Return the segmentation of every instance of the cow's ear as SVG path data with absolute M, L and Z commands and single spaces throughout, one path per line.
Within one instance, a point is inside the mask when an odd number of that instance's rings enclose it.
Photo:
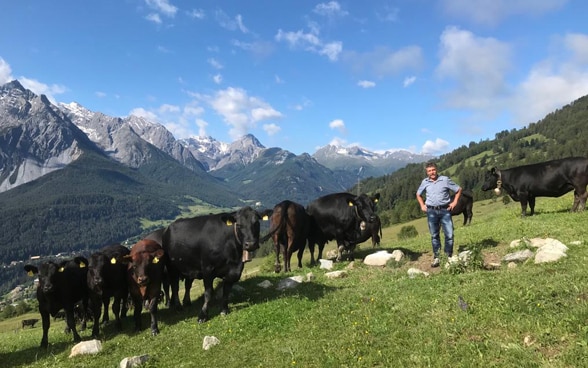
M 36 266 L 30 265 L 25 265 L 24 268 L 25 271 L 27 272 L 28 276 L 33 276 L 33 275 L 38 273 L 38 269 Z
M 228 226 L 232 226 L 236 221 L 236 218 L 231 214 L 225 214 L 221 216 L 222 221 Z
M 153 253 L 154 258 L 153 259 L 153 263 L 155 264 L 159 263 L 159 262 L 164 255 L 164 251 L 163 249 L 159 249 L 154 252 Z

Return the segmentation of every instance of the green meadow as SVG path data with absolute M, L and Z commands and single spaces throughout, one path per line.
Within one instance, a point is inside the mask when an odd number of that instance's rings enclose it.
M 485 263 L 499 263 L 504 255 L 513 251 L 508 247 L 512 240 L 537 237 L 558 239 L 569 247 L 566 257 L 554 263 L 534 264 L 533 260 L 510 267 L 503 263 L 497 270 L 482 265 L 431 269 L 431 246 L 425 219 L 385 228 L 380 249 L 373 249 L 369 240 L 356 250 L 356 261 L 336 263 L 334 269 L 346 271 L 347 277 L 331 279 L 324 275 L 329 271 L 308 265 L 308 250 L 305 254 L 303 269 L 298 269 L 293 256 L 294 271 L 288 274 L 272 273 L 273 254 L 246 264 L 244 275 L 230 299 L 231 314 L 221 316 L 217 301 L 210 310 L 210 321 L 198 325 L 196 315 L 201 305 L 202 283 L 197 280 L 192 290 L 193 304 L 178 312 L 162 306 L 159 313 L 161 335 L 151 336 L 148 329 L 135 333 L 131 318 L 124 319 L 124 330 L 118 334 L 110 324 L 102 329 L 103 351 L 97 354 L 68 358 L 73 343 L 71 335 L 64 334 L 64 321 L 52 321 L 47 352 L 39 348 L 42 332 L 40 323 L 33 328 L 20 328 L 20 320 L 39 317 L 38 312 L 0 322 L 0 366 L 8 367 L 116 367 L 124 357 L 149 354 L 150 358 L 145 367 L 504 367 L 584 367 L 588 366 L 588 227 L 588 212 L 569 213 L 573 197 L 567 195 L 556 199 L 538 198 L 535 217 L 521 218 L 519 203 L 503 204 L 500 199 L 475 203 L 472 224 L 464 228 L 461 217 L 455 217 L 456 250 L 472 250 Z M 374 251 L 402 249 L 406 257 L 399 262 L 391 261 L 384 267 L 365 266 L 360 260 Z M 279 291 L 275 287 L 284 277 L 313 273 L 314 277 L 294 288 Z M 414 226 L 419 234 L 415 238 L 399 240 L 398 235 L 403 226 Z M 221 342 L 207 351 L 201 347 L 204 336 L 216 336 Z M 408 277 L 407 271 L 412 266 L 428 272 L 430 276 Z M 274 286 L 266 289 L 258 285 L 268 279 Z M 81 333 L 83 340 L 91 339 L 89 329 Z M 143 312 L 144 325 L 148 326 L 148 315 Z M 468 306 L 457 303 L 460 296 Z

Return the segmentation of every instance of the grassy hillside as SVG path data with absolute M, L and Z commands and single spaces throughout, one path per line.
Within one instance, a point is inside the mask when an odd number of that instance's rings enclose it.
M 134 334 L 131 319 L 124 320 L 124 333 L 115 334 L 111 325 L 104 329 L 103 352 L 95 356 L 67 357 L 72 346 L 71 335 L 64 335 L 62 321 L 51 327 L 49 338 L 50 346 L 47 352 L 40 351 L 41 327 L 19 329 L 19 319 L 0 324 L 0 361 L 7 367 L 112 367 L 128 356 L 149 354 L 152 358 L 146 367 L 457 367 L 573 367 L 588 366 L 588 277 L 585 268 L 588 252 L 585 241 L 588 237 L 588 213 L 568 213 L 572 198 L 568 195 L 557 199 L 538 198 L 536 216 L 521 219 L 519 203 L 503 204 L 495 199 L 475 203 L 472 225 L 464 227 L 456 216 L 456 249 L 480 249 L 486 261 L 498 261 L 509 251 L 508 245 L 514 238 L 553 237 L 568 245 L 568 256 L 557 263 L 536 265 L 532 262 L 492 271 L 470 268 L 461 273 L 440 268 L 430 269 L 431 254 L 429 237 L 424 219 L 385 228 L 381 247 L 386 250 L 402 249 L 408 258 L 398 264 L 391 260 L 386 267 L 367 267 L 357 260 L 346 278 L 327 279 L 325 270 L 305 267 L 286 276 L 314 274 L 316 278 L 290 290 L 263 289 L 257 285 L 267 279 L 275 285 L 287 275 L 263 271 L 273 262 L 273 256 L 247 264 L 244 277 L 239 284 L 244 289 L 231 297 L 231 314 L 220 317 L 217 303 L 211 310 L 211 321 L 198 325 L 196 315 L 201 301 L 179 313 L 163 308 L 160 313 L 160 336 L 152 337 L 147 330 Z M 399 242 L 396 236 L 402 226 L 414 225 L 420 234 L 415 238 Z M 219 337 L 220 344 L 207 351 L 202 350 L 202 339 L 208 335 Z M 407 271 L 409 267 L 418 267 L 431 273 L 429 277 L 408 278 Z M 374 251 L 368 241 L 356 253 L 360 259 Z M 468 303 L 466 311 L 458 306 L 458 295 Z M 196 299 L 203 290 L 198 282 L 192 293 Z M 349 262 L 341 262 L 336 268 L 345 270 Z M 88 340 L 90 331 L 85 331 L 81 336 Z M 568 244 L 580 240 L 582 245 Z

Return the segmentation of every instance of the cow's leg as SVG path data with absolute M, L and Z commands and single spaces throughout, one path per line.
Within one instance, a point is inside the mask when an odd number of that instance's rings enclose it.
M 38 310 L 40 311 L 42 321 L 42 325 L 43 333 L 41 343 L 40 342 L 40 347 L 44 349 L 47 349 L 48 345 L 48 332 L 50 325 L 50 319 L 48 310 L 42 309 Z
M 324 258 L 322 256 L 322 255 L 324 248 L 326 242 L 321 241 L 318 245 L 318 255 L 317 260 Z
M 97 296 L 93 295 L 91 301 L 91 306 L 93 318 L 92 338 L 97 339 L 99 336 L 100 314 L 101 315 L 102 300 Z
M 297 255 L 298 263 L 298 267 L 301 268 L 303 267 L 302 262 L 303 255 L 304 249 L 306 245 L 306 241 L 305 240 L 301 240 L 300 243 Z
M 275 273 L 279 273 L 281 271 L 280 254 L 281 250 L 281 246 L 279 240 L 280 239 L 274 238 L 274 248 L 276 256 L 276 261 L 275 259 L 274 267 Z
M 224 315 L 229 314 L 230 310 L 229 309 L 229 299 L 232 288 L 234 282 L 225 280 L 223 282 L 223 290 L 221 310 L 221 315 Z
M 109 322 L 109 313 L 110 301 L 110 297 L 105 295 L 104 295 L 102 299 L 103 307 L 104 309 L 102 319 L 102 324 L 105 324 Z M 97 323 L 100 321 L 99 320 L 95 322 Z
M 136 295 L 138 296 L 132 295 L 133 301 L 133 309 L 134 307 L 133 315 L 135 323 L 135 331 L 138 331 L 137 332 L 142 330 L 142 325 L 141 314 L 143 306 L 142 300 L 140 294 Z
M 579 205 L 577 209 L 577 211 L 584 211 L 586 206 L 586 202 L 588 198 L 588 193 L 585 189 L 583 192 L 584 193 L 579 194 Z
M 530 216 L 532 216 L 534 215 L 535 203 L 536 198 L 533 196 L 529 195 L 528 200 L 529 205 L 530 209 Z
M 168 274 L 169 284 L 171 291 L 170 303 L 170 307 L 172 306 L 179 310 L 182 308 L 180 303 L 179 296 L 179 280 L 180 276 L 178 272 L 174 270 L 174 271 L 168 268 Z
M 81 338 L 77 331 L 75 322 L 74 313 L 74 309 L 73 305 L 63 308 L 65 309 L 67 326 L 73 334 L 73 338 L 74 342 L 80 342 Z
M 114 315 L 115 321 L 115 326 L 118 331 L 122 331 L 121 312 L 121 302 L 123 299 L 121 295 L 119 294 L 115 294 L 113 298 L 113 302 L 112 309 Z
M 157 296 L 150 298 L 148 306 L 150 314 L 151 320 L 151 332 L 152 336 L 155 336 L 159 334 L 158 324 L 157 320 L 158 302 L 158 296 Z
M 521 217 L 525 217 L 526 215 L 527 206 L 528 202 L 527 195 L 525 194 L 519 194 L 519 198 L 521 206 Z
M 185 292 L 182 303 L 183 306 L 190 306 L 191 302 L 190 291 L 193 283 L 193 279 L 191 278 L 186 277 L 184 280 Z
M 313 266 L 316 264 L 314 257 L 314 250 L 315 244 L 313 241 L 309 240 L 308 242 L 308 246 L 310 254 L 310 265 Z
M 207 275 L 203 277 L 204 290 L 205 288 L 204 295 L 204 300 L 203 305 L 199 313 L 198 318 L 198 323 L 202 323 L 208 320 L 208 308 L 209 304 L 212 299 L 213 289 L 213 277 Z M 223 292 L 224 290 L 224 284 L 223 285 Z M 227 296 L 223 295 L 223 298 Z

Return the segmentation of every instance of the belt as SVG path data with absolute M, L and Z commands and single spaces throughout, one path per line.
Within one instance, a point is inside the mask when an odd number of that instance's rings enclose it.
M 427 208 L 430 209 L 436 210 L 447 209 L 448 207 L 448 205 L 436 206 L 431 206 L 427 205 Z

